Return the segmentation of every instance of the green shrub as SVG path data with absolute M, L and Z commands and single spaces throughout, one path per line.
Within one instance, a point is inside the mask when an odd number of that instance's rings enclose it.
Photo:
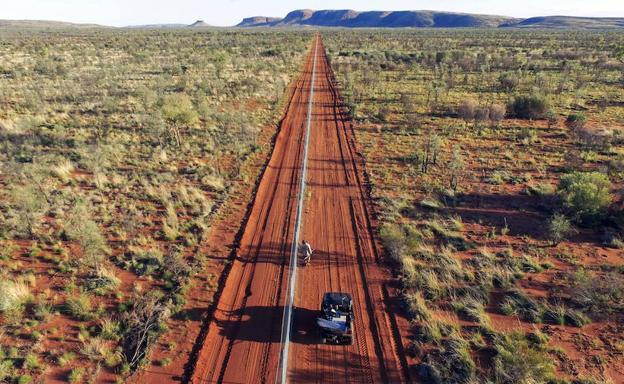
M 0 360 L 0 382 L 4 382 L 8 377 L 12 375 L 15 369 L 11 360 Z
M 76 355 L 72 352 L 68 352 L 66 351 L 61 355 L 57 357 L 57 364 L 62 367 L 64 367 L 72 362 L 76 357 Z
M 604 214 L 611 203 L 612 197 L 610 191 L 611 187 L 611 183 L 606 175 L 596 172 L 580 173 L 582 172 L 574 172 L 565 175 L 561 178 L 558 189 L 559 193 L 563 200 L 565 207 L 569 209 L 576 219 L 587 224 L 595 224 Z
M 513 98 L 510 103 L 508 109 L 515 117 L 523 119 L 540 119 L 545 117 L 550 108 L 547 100 L 544 96 L 538 95 L 521 95 Z
M 69 314 L 80 320 L 89 320 L 93 318 L 91 298 L 85 293 L 81 293 L 78 297 L 72 297 L 68 298 L 66 302 L 65 307 L 68 313 Z
M 554 214 L 551 218 L 548 223 L 548 236 L 551 241 L 555 244 L 557 244 L 564 240 L 574 231 L 571 223 L 569 219 L 564 215 L 560 214 Z
M 577 131 L 581 129 L 585 126 L 587 119 L 583 114 L 571 114 L 569 115 L 568 115 L 565 122 L 566 126 L 573 130 L 573 131 Z
M 29 375 L 20 375 L 17 380 L 17 384 L 31 384 L 33 381 L 32 377 Z
M 41 364 L 37 355 L 32 353 L 28 353 L 30 354 L 27 354 L 25 358 L 24 357 L 23 368 L 24 368 L 28 370 L 35 370 L 40 368 Z
M 72 369 L 68 375 L 68 381 L 71 383 L 77 383 L 81 381 L 83 377 L 85 372 L 84 368 L 80 367 L 79 367 Z

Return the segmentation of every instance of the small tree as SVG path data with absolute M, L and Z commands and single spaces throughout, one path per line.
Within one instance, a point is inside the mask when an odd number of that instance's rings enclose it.
M 611 184 L 607 176 L 598 172 L 580 173 L 582 172 L 574 172 L 565 175 L 561 178 L 558 189 L 559 193 L 563 200 L 564 206 L 569 209 L 578 221 L 588 224 L 593 223 L 600 219 L 611 203 L 612 197 L 610 192 Z
M 567 238 L 573 231 L 573 229 L 570 221 L 565 215 L 559 214 L 555 214 L 550 218 L 548 225 L 548 232 L 550 240 L 556 245 Z
M 451 176 L 450 181 L 450 186 L 455 192 L 458 185 L 460 175 L 463 170 L 465 165 L 463 155 L 461 154 L 461 150 L 459 146 L 455 146 L 453 149 L 451 160 L 449 164 L 449 168 Z
M 198 115 L 193 106 L 191 99 L 186 94 L 179 93 L 166 96 L 161 100 L 161 110 L 164 118 L 170 125 L 169 129 L 171 135 L 176 142 L 177 146 L 181 145 L 180 127 L 194 125 L 199 121 Z
M 548 124 L 548 128 L 550 129 L 554 127 L 558 124 L 559 118 L 558 120 L 558 116 L 555 112 L 551 111 L 548 111 L 546 115 L 546 117 Z
M 45 196 L 41 193 L 39 189 L 31 185 L 21 187 L 15 187 L 11 192 L 11 206 L 14 219 L 14 228 L 19 234 L 30 238 L 34 238 L 36 228 L 40 223 L 44 213 L 48 206 Z

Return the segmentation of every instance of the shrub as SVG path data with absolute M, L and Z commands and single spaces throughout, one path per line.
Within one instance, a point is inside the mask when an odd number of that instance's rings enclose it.
M 57 362 L 59 366 L 63 367 L 71 363 L 76 357 L 76 355 L 72 352 L 64 352 L 63 354 L 57 357 Z
M 595 172 L 582 173 L 580 172 L 574 172 L 562 176 L 558 188 L 559 193 L 562 198 L 565 207 L 569 209 L 576 219 L 585 224 L 595 224 L 602 216 L 611 203 L 612 197 L 610 192 L 611 184 L 607 176 L 601 173 Z
M 497 383 L 505 384 L 528 383 L 543 383 L 547 382 L 553 378 L 555 373 L 554 366 L 546 351 L 532 347 L 526 337 L 518 331 L 510 334 L 499 337 L 495 342 L 495 347 L 497 354 L 494 358 L 494 377 Z
M 82 293 L 76 297 L 71 297 L 67 299 L 65 306 L 67 312 L 71 315 L 80 320 L 89 320 L 93 318 L 92 309 L 92 305 L 90 297 L 86 293 Z
M 586 315 L 581 312 L 572 309 L 568 309 L 565 314 L 565 324 L 576 327 L 581 327 L 587 324 L 591 323 L 591 321 Z
M 584 310 L 593 314 L 598 315 L 612 312 L 624 309 L 624 277 L 620 274 L 612 272 L 599 277 L 583 269 L 581 269 L 567 276 L 569 294 L 573 303 Z
M 11 192 L 11 196 L 14 220 L 12 225 L 19 234 L 32 239 L 35 235 L 35 230 L 39 224 L 48 205 L 44 195 L 32 185 L 22 187 L 15 187 Z
M 154 295 L 148 295 L 144 296 L 135 296 L 128 311 L 124 312 L 120 320 L 120 327 L 123 331 L 122 341 L 123 353 L 125 359 L 130 369 L 135 369 L 142 362 L 152 345 L 163 330 L 162 323 L 169 317 L 170 313 L 167 307 Z
M 29 384 L 33 382 L 33 380 L 31 376 L 29 375 L 20 375 L 17 379 L 17 384 Z
M 160 102 L 162 114 L 165 119 L 175 124 L 186 125 L 192 125 L 198 123 L 199 117 L 193 106 L 191 99 L 186 94 L 180 93 L 170 95 L 165 96 Z
M 490 108 L 490 114 L 489 112 L 490 120 L 495 124 L 499 124 L 504 118 L 506 114 L 506 108 L 504 105 L 500 104 L 493 104 Z
M 489 322 L 482 302 L 474 298 L 467 296 L 458 301 L 453 301 L 452 304 L 456 311 L 466 318 L 466 320 L 476 322 L 483 325 L 487 324 Z
M 518 76 L 512 73 L 504 73 L 499 76 L 499 78 L 500 88 L 505 91 L 507 92 L 511 92 L 515 90 L 519 84 L 519 80 Z
M 33 353 L 29 353 L 24 357 L 23 368 L 24 368 L 28 370 L 36 370 L 40 368 L 41 364 L 37 355 Z
M 6 379 L 13 373 L 14 369 L 14 368 L 13 364 L 11 360 L 4 360 L 0 361 L 0 382 L 5 382 Z
M 94 337 L 84 343 L 80 350 L 81 354 L 93 361 L 99 361 L 103 360 L 108 353 L 109 349 L 105 341 L 100 338 Z
M 106 340 L 118 340 L 121 336 L 121 331 L 119 323 L 110 319 L 104 319 L 101 324 L 100 338 L 101 337 Z
M 500 307 L 502 312 L 506 315 L 516 315 L 526 321 L 537 323 L 541 322 L 542 314 L 542 309 L 537 301 L 536 301 L 520 291 L 511 291 L 501 303 Z
M 116 277 L 115 273 L 111 270 L 101 267 L 96 271 L 88 276 L 85 281 L 85 287 L 88 291 L 92 291 L 99 295 L 103 295 L 118 288 L 121 283 L 120 279 Z
M 470 121 L 471 120 L 475 117 L 476 107 L 477 109 L 477 103 L 473 100 L 469 99 L 463 102 L 462 102 L 458 108 L 458 113 L 459 117 L 466 121 Z
M 26 283 L 9 280 L 2 280 L 0 283 L 0 312 L 10 312 L 20 310 L 32 298 L 29 287 Z
M 587 119 L 584 114 L 571 114 L 569 115 L 568 115 L 565 122 L 566 126 L 572 130 L 572 131 L 577 132 L 584 128 L 586 123 Z
M 539 119 L 544 118 L 549 110 L 549 104 L 545 97 L 540 95 L 521 95 L 513 98 L 509 104 L 509 110 L 515 117 L 523 119 Z
M 400 260 L 400 257 L 405 247 L 405 236 L 399 225 L 394 224 L 390 224 L 386 223 L 380 228 L 380 238 L 385 249 L 389 254 L 393 260 L 398 261 Z
M 470 354 L 469 344 L 464 340 L 460 338 L 451 338 L 443 341 L 441 351 L 430 354 L 426 357 L 425 362 L 419 366 L 419 374 L 425 382 L 456 384 L 467 384 L 472 382 L 475 378 L 476 366 Z
M 81 381 L 83 376 L 84 376 L 85 370 L 85 369 L 81 367 L 77 367 L 77 368 L 72 369 L 68 375 L 68 381 L 71 383 L 77 383 Z
M 571 224 L 570 220 L 564 215 L 560 214 L 555 214 L 550 218 L 548 225 L 548 236 L 551 241 L 555 244 L 557 244 L 564 240 L 574 231 Z
M 414 320 L 421 321 L 429 321 L 431 318 L 431 314 L 427 306 L 426 300 L 425 300 L 420 291 L 415 291 L 404 295 L 406 303 L 407 303 L 408 311 Z

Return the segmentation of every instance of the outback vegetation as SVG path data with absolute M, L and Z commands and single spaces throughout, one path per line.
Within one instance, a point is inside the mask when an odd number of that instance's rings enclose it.
M 206 236 L 235 184 L 254 184 L 259 170 L 249 167 L 249 158 L 267 149 L 271 135 L 260 133 L 274 130 L 282 109 L 282 98 L 291 75 L 297 71 L 311 35 L 280 32 L 159 31 L 67 30 L 44 31 L 3 29 L 0 38 L 0 381 L 25 383 L 48 379 L 82 382 L 106 379 L 125 382 L 128 375 L 147 364 L 166 366 L 172 359 L 150 360 L 150 350 L 175 323 L 184 322 L 189 281 L 199 271 L 210 267 L 206 252 Z M 175 357 L 177 344 L 170 340 L 163 348 Z M 209 295 L 214 289 L 214 281 L 201 286 Z
M 325 34 L 325 42 L 343 91 L 346 107 L 355 122 L 358 143 L 366 159 L 371 192 L 379 213 L 379 236 L 400 280 L 406 320 L 402 337 L 411 375 L 432 383 L 612 383 L 624 381 L 624 263 L 622 194 L 624 147 L 624 63 L 620 57 L 624 39 L 622 33 L 565 31 L 420 30 L 416 31 L 343 31 Z

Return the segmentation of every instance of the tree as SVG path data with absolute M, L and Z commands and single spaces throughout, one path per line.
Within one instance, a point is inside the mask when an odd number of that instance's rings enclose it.
M 190 126 L 198 123 L 199 118 L 191 100 L 188 95 L 181 93 L 174 94 L 165 96 L 161 101 L 161 111 L 165 119 L 170 125 L 170 133 L 176 142 L 177 146 L 181 145 L 180 127 L 185 126 Z
M 564 175 L 561 179 L 558 188 L 559 193 L 562 198 L 564 206 L 569 209 L 578 221 L 588 224 L 594 223 L 601 218 L 604 213 L 611 203 L 612 197 L 610 192 L 611 184 L 607 176 L 598 172 L 590 172 L 584 173 L 578 172 L 574 172 Z

